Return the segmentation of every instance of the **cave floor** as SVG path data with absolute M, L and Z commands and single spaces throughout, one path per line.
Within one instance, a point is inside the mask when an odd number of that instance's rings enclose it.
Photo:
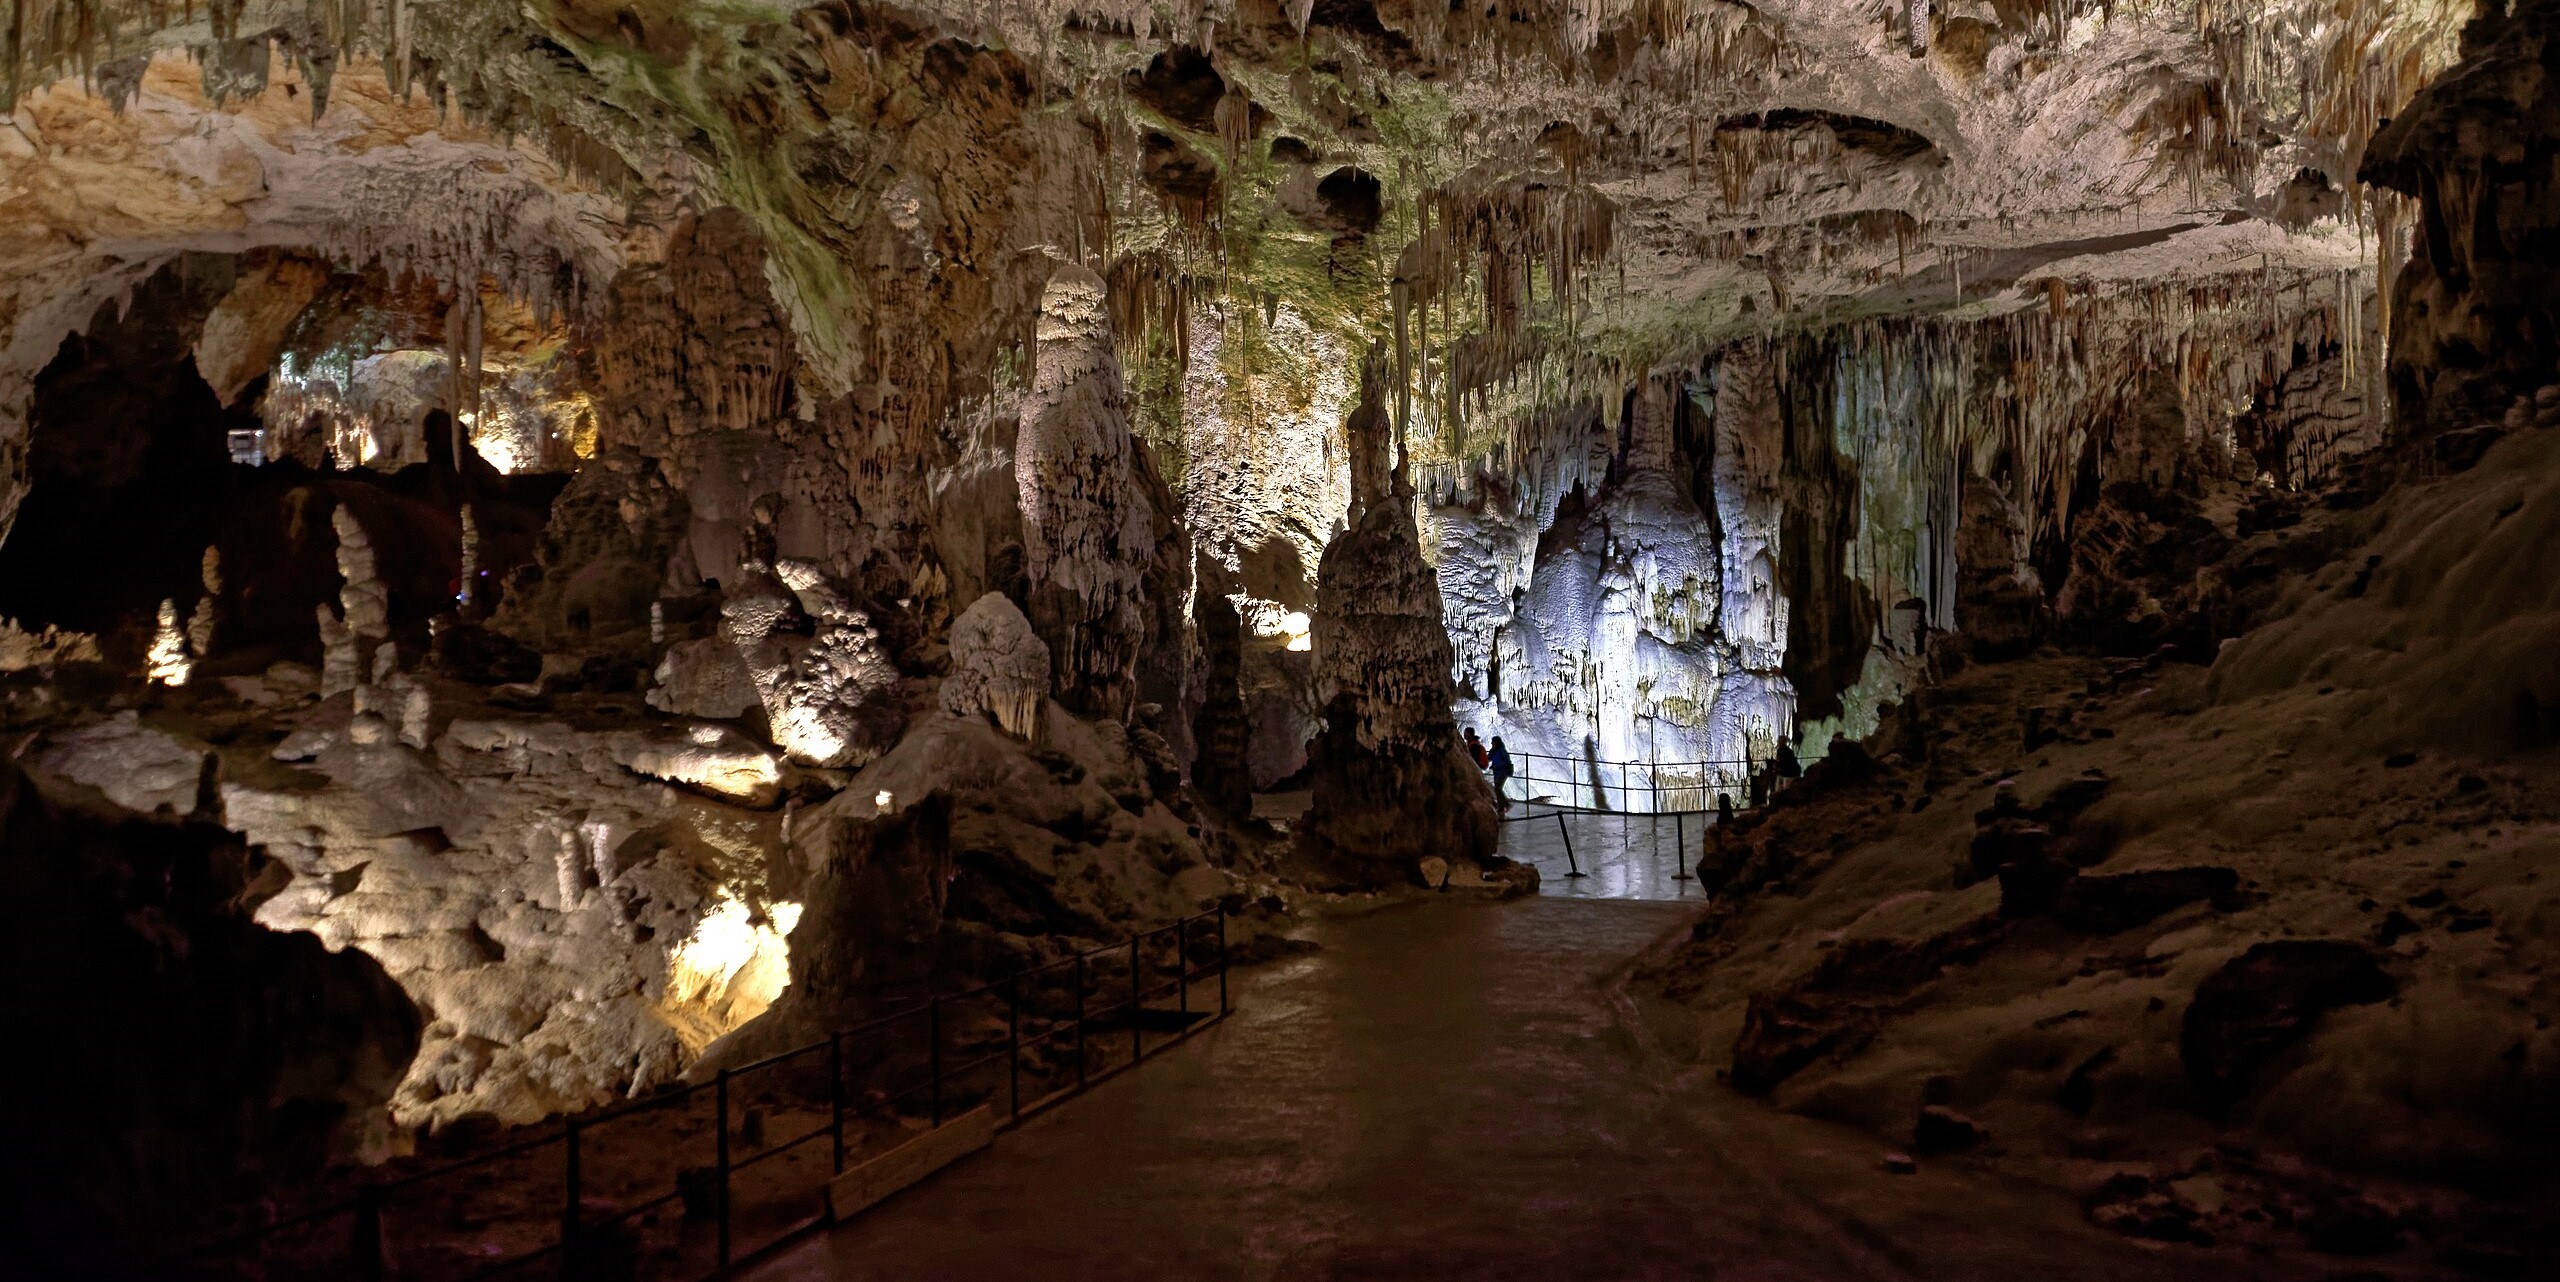
M 1423 902 L 1320 923 L 1322 949 L 1238 975 L 1236 1015 L 1146 1067 L 1032 1121 L 971 1158 L 835 1231 L 801 1241 L 742 1275 L 756 1279 L 1193 1278 L 1279 1279 L 1558 1278 L 1807 1279 L 1983 1278 L 2167 1279 L 2242 1272 L 2261 1279 L 2292 1276 L 2280 1260 L 2141 1244 L 2090 1228 L 2063 1194 L 1950 1162 L 1898 1177 L 1880 1171 L 1878 1144 L 1860 1133 L 1772 1112 L 1676 1066 L 1650 1045 L 1614 978 L 1626 962 L 1686 919 L 1680 904 L 1544 897 L 1506 904 Z

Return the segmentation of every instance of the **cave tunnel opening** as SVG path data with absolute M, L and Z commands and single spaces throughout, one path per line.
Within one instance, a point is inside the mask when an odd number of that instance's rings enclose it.
M 552 501 L 568 480 L 566 448 L 508 458 L 529 468 L 505 475 L 467 444 L 456 469 L 454 417 L 443 405 L 442 319 L 433 281 L 330 269 L 290 253 L 180 254 L 68 336 L 35 380 L 30 405 L 29 489 L 0 552 L 0 618 L 96 635 L 109 657 L 127 661 L 147 647 L 164 600 L 183 617 L 205 590 L 205 553 L 214 548 L 224 666 L 252 670 L 276 659 L 315 656 L 314 607 L 336 602 L 340 584 L 331 512 L 345 506 L 371 534 L 395 626 L 422 640 L 427 619 L 452 608 L 460 586 L 463 507 L 474 509 L 484 610 L 515 568 L 531 561 Z M 204 372 L 221 364 L 211 333 L 219 309 L 299 265 L 315 279 L 306 300 L 291 299 L 269 335 L 275 347 L 227 402 Z M 366 380 L 404 383 L 381 403 L 348 408 Z
M 260 427 L 253 411 L 226 408 L 197 369 L 192 347 L 201 320 L 232 283 L 228 256 L 187 254 L 147 278 L 123 304 L 105 303 L 85 332 L 69 335 L 36 379 L 30 410 L 29 492 L 0 551 L 0 617 L 100 634 L 145 629 L 160 599 L 195 596 L 202 555 L 226 509 L 254 471 L 231 462 L 227 434 Z

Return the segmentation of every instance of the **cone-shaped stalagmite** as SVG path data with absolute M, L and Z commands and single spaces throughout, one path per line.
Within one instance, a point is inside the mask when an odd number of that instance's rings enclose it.
M 1061 265 L 1046 285 L 1038 325 L 1034 383 L 1021 411 L 1015 461 L 1032 624 L 1050 648 L 1057 700 L 1086 714 L 1125 717 L 1130 709 L 1139 651 L 1147 633 L 1142 564 L 1152 549 L 1151 522 L 1134 480 L 1132 438 L 1101 277 L 1082 267 Z
M 1318 696 L 1325 700 L 1325 722 L 1310 760 L 1311 803 L 1300 830 L 1302 848 L 1316 863 L 1349 880 L 1377 883 L 1413 877 L 1423 858 L 1491 860 L 1499 824 L 1490 789 L 1462 748 L 1452 714 L 1452 653 L 1436 574 L 1422 556 L 1412 511 L 1413 492 L 1400 458 L 1392 469 L 1356 468 L 1351 524 L 1328 543 L 1320 563 L 1313 635 Z M 1389 432 L 1382 356 L 1374 351 L 1363 373 L 1362 401 L 1345 426 L 1355 459 L 1382 455 L 1377 442 Z

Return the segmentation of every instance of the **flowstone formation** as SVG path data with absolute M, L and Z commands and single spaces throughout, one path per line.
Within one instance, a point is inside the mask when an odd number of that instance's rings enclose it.
M 1437 577 L 1423 558 L 1402 458 L 1386 462 L 1387 419 L 1380 356 L 1373 352 L 1364 371 L 1362 400 L 1345 429 L 1354 451 L 1355 491 L 1347 528 L 1330 541 L 1320 562 L 1314 637 L 1315 672 L 1326 720 L 1309 757 L 1310 807 L 1298 831 L 1299 848 L 1324 874 L 1367 885 L 1421 878 L 1424 859 L 1494 866 L 1497 821 L 1491 789 L 1466 755 L 1451 715 L 1451 652 Z M 1526 870 L 1503 866 L 1499 875 L 1510 877 Z

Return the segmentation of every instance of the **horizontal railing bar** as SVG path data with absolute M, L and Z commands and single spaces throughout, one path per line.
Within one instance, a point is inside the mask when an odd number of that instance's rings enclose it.
M 771 1145 L 746 1158 L 733 1160 L 729 1165 L 733 1172 L 793 1150 L 815 1139 L 832 1135 L 833 1129 L 832 1124 L 782 1143 Z
M 600 1227 L 619 1222 L 680 1201 L 683 1196 L 683 1190 L 679 1188 L 645 1201 L 609 1214 L 594 1224 L 582 1227 Z

